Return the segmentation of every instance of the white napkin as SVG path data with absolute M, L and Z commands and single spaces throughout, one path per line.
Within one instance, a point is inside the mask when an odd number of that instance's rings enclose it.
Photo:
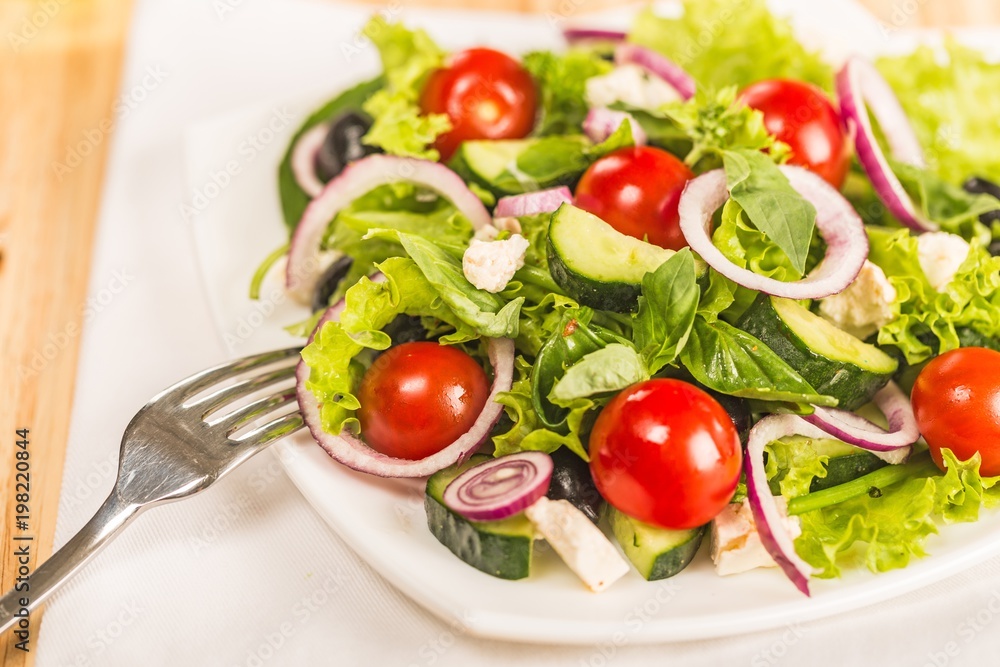
M 721 640 L 642 647 L 610 644 L 586 647 L 531 646 L 475 639 L 431 616 L 383 581 L 324 525 L 288 480 L 270 452 L 263 453 L 203 495 L 144 514 L 51 601 L 34 646 L 39 667 L 63 665 L 429 665 L 638 665 L 670 663 L 689 665 L 992 664 L 1000 643 L 995 618 L 1000 610 L 1000 560 L 994 560 L 894 601 L 825 620 Z M 119 438 L 131 415 L 166 384 L 231 355 L 218 338 L 204 298 L 188 228 L 179 208 L 193 197 L 182 181 L 182 136 L 188 124 L 223 112 L 326 93 L 344 79 L 341 45 L 350 44 L 370 9 L 321 3 L 226 0 L 146 0 L 137 4 L 122 90 L 135 107 L 121 117 L 112 148 L 90 287 L 96 297 L 118 271 L 130 276 L 127 286 L 86 327 L 55 542 L 62 544 L 92 515 L 112 485 Z M 452 12 L 406 11 L 449 47 L 481 43 L 517 50 L 552 36 L 544 24 L 524 28 L 520 18 L 496 13 L 466 19 Z M 159 68 L 163 78 L 135 101 L 149 68 Z M 355 65 L 375 71 L 371 49 Z M 847 3 L 828 3 L 822 13 L 846 11 Z M 517 44 L 496 39 L 508 33 L 518 35 Z

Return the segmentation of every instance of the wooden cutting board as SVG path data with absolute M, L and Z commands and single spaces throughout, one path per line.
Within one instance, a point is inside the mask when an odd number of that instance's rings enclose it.
M 28 547 L 27 567 L 32 569 L 49 555 L 52 546 L 75 379 L 80 335 L 86 314 L 85 299 L 99 197 L 114 116 L 111 109 L 118 87 L 131 0 L 1 0 L 0 9 L 0 223 L 0 442 L 0 585 L 4 592 L 13 586 L 18 575 L 17 549 Z M 32 613 L 26 636 L 7 635 L 0 640 L 0 664 L 11 667 L 32 664 L 37 642 L 40 613 Z M 28 476 L 15 480 L 19 462 Z M 27 479 L 30 484 L 16 488 L 15 483 Z
M 107 152 L 115 118 L 112 105 L 117 94 L 131 0 L 0 0 L 0 167 L 0 383 L 0 551 L 0 586 L 6 592 L 18 578 L 17 548 L 28 544 L 27 568 L 32 569 L 51 553 L 82 327 L 87 317 L 86 291 L 96 219 Z M 932 0 L 902 3 L 897 0 L 864 0 L 885 24 L 908 26 L 1000 23 L 1000 4 L 993 0 Z M 547 13 L 558 19 L 623 4 L 616 0 L 426 0 L 419 5 Z M 22 652 L 20 637 L 9 635 L 0 640 L 0 664 L 18 667 L 32 663 L 40 613 L 33 613 Z M 29 486 L 26 511 L 19 503 L 16 474 L 17 456 L 27 457 Z M 18 429 L 27 429 L 27 439 L 18 436 Z

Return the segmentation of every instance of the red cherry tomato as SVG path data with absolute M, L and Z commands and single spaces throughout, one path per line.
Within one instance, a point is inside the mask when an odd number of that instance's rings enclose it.
M 673 379 L 653 379 L 632 386 L 614 397 L 598 416 L 589 440 L 590 466 L 595 483 L 603 497 L 618 510 L 639 520 L 669 529 L 689 529 L 703 525 L 716 516 L 732 498 L 740 477 L 742 458 L 740 441 L 732 420 L 724 408 L 705 392 L 691 384 Z
M 439 113 L 448 115 L 452 125 L 450 131 L 438 137 L 434 146 L 441 154 L 441 160 L 447 160 L 462 141 L 470 140 L 522 138 L 530 132 L 535 122 L 537 97 L 536 86 L 530 74 L 520 63 L 504 53 L 486 48 L 476 48 L 454 53 L 448 60 L 445 68 L 434 71 L 429 77 L 421 95 L 420 104 L 423 113 Z
M 978 451 L 982 456 L 981 474 L 985 476 L 1000 476 L 1000 352 L 982 348 L 968 347 L 950 351 L 930 361 L 920 372 L 912 390 L 911 399 L 920 432 L 928 443 L 933 460 L 943 469 L 942 449 L 949 448 L 961 462 L 967 460 Z
M 459 349 L 432 342 L 410 342 L 393 347 L 377 358 L 364 375 L 358 394 L 361 406 L 358 412 L 362 437 L 368 445 L 380 453 L 397 458 L 418 460 L 438 452 L 469 430 L 484 407 L 489 394 L 486 374 L 476 361 Z
M 763 112 L 764 124 L 768 131 L 791 148 L 790 163 L 804 167 L 819 175 L 836 188 L 841 188 L 849 166 L 850 156 L 844 128 L 837 111 L 830 99 L 817 87 L 807 83 L 793 80 L 773 79 L 756 82 L 747 87 L 741 94 L 742 101 L 748 106 Z
M 596 215 L 620 232 L 666 248 L 678 250 L 688 245 L 679 227 L 678 204 L 683 187 L 694 175 L 686 165 L 671 154 L 658 148 L 645 146 L 618 149 L 593 163 L 583 175 L 576 188 L 575 197 L 576 205 Z

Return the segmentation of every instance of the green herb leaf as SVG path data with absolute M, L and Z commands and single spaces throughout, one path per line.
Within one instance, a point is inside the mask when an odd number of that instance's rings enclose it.
M 535 135 L 542 136 L 577 133 L 589 109 L 585 97 L 586 80 L 594 76 L 607 74 L 614 66 L 590 50 L 572 49 L 562 54 L 546 51 L 532 52 L 524 56 L 522 63 L 531 74 L 538 86 L 541 117 L 534 130 Z
M 567 369 L 563 377 L 557 381 L 550 394 L 551 401 L 568 406 L 574 400 L 621 390 L 635 383 L 648 379 L 650 375 L 638 353 L 632 347 L 618 343 L 612 343 L 587 355 Z
M 804 274 L 810 246 L 815 229 L 816 208 L 798 193 L 770 158 L 758 151 L 730 150 L 723 153 L 728 188 L 731 196 L 747 214 L 751 222 L 788 256 L 799 275 Z
M 645 275 L 642 281 L 642 293 L 633 327 L 633 339 L 651 373 L 654 374 L 663 367 L 673 362 L 688 340 L 694 322 L 700 294 L 698 287 L 694 258 L 689 249 L 684 249 L 671 257 L 653 272 Z
M 699 315 L 695 320 L 689 340 L 680 355 L 681 362 L 700 383 L 719 392 L 745 398 L 829 406 L 837 405 L 836 399 L 820 394 L 793 369 L 757 338 L 720 320 L 709 323 Z

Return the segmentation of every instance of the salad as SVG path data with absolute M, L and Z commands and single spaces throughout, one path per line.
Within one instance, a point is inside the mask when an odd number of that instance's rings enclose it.
M 425 478 L 428 530 L 459 559 L 495 577 L 529 577 L 534 541 L 544 538 L 592 591 L 602 590 L 633 568 L 649 581 L 677 575 L 696 558 L 705 536 L 720 576 L 775 565 L 807 596 L 811 579 L 838 577 L 845 566 L 890 571 L 925 555 L 927 538 L 951 522 L 969 522 L 1000 501 L 1000 137 L 1000 67 L 955 42 L 873 62 L 855 56 L 832 66 L 795 39 L 787 22 L 770 14 L 762 0 L 687 2 L 679 19 L 641 10 L 629 32 L 567 28 L 567 49 L 514 56 L 484 47 L 446 53 L 424 32 L 375 16 L 364 30 L 381 54 L 383 74 L 339 94 L 308 118 L 288 147 L 277 180 L 290 242 L 265 259 L 250 284 L 253 297 L 274 267 L 281 267 L 286 289 L 315 313 L 288 330 L 307 339 L 296 374 L 300 410 L 313 437 L 335 461 L 372 476 Z M 719 33 L 715 16 L 733 17 Z

